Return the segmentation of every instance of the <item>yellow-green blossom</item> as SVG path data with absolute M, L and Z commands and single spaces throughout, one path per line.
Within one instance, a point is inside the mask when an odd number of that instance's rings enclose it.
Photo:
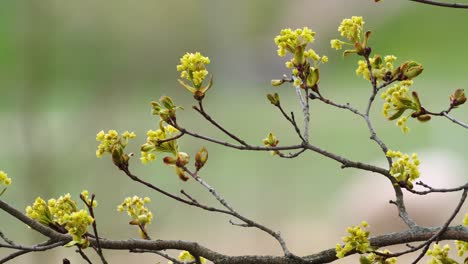
M 208 74 L 208 72 L 206 69 L 206 65 L 211 63 L 209 57 L 204 57 L 200 52 L 192 53 L 187 53 L 180 59 L 180 63 L 177 67 L 177 71 L 181 71 L 180 77 L 187 80 L 191 81 L 195 88 L 200 88 L 204 80 Z
M 350 41 L 354 43 L 359 42 L 361 42 L 361 36 L 363 32 L 363 26 L 365 23 L 362 17 L 360 16 L 352 16 L 351 18 L 347 18 L 343 20 L 338 28 L 338 30 L 342 36 L 346 38 Z
M 390 170 L 390 174 L 395 177 L 398 182 L 405 184 L 408 188 L 413 189 L 413 184 L 412 182 L 419 178 L 420 174 L 418 166 L 421 164 L 416 153 L 411 154 L 411 158 L 408 154 L 404 154 L 398 151 L 387 150 L 386 156 L 397 160 L 393 160 L 392 167 Z
M 415 92 L 409 93 L 409 86 L 413 81 L 407 80 L 388 88 L 381 96 L 384 101 L 382 113 L 389 120 L 394 120 L 398 119 L 396 124 L 401 128 L 404 133 L 408 133 L 409 129 L 406 125 L 407 120 L 409 116 L 416 117 L 419 121 L 424 122 L 429 120 L 430 116 L 422 112 L 422 107 L 417 93 Z M 408 109 L 411 113 L 406 116 L 402 116 Z
M 394 77 L 394 67 L 393 63 L 397 58 L 393 55 L 388 55 L 383 58 L 379 55 L 375 55 L 374 57 L 369 58 L 370 65 L 372 70 L 372 73 L 377 82 L 382 81 L 391 81 Z M 357 76 L 362 75 L 363 79 L 370 80 L 370 74 L 368 66 L 365 60 L 360 60 L 357 62 L 358 66 L 356 72 Z
M 312 43 L 314 40 L 315 33 L 307 27 L 301 29 L 292 30 L 288 28 L 281 30 L 280 35 L 276 36 L 274 40 L 278 48 L 278 55 L 281 57 L 285 56 L 287 51 L 292 54 L 296 53 L 297 49 L 301 49 L 301 52 L 304 52 L 305 48 L 308 43 Z M 295 61 L 298 64 L 303 62 L 300 61 Z
M 73 240 L 65 246 L 81 245 L 79 246 L 83 248 L 88 246 L 89 242 L 85 236 L 89 225 L 93 223 L 94 219 L 89 215 L 87 211 L 83 210 L 78 211 L 76 203 L 71 197 L 70 194 L 66 194 L 56 199 L 49 199 L 47 204 L 42 198 L 38 197 L 32 206 L 26 207 L 26 215 L 31 218 L 45 225 L 57 228 L 58 227 L 62 227 L 72 236 Z M 83 195 L 87 200 L 87 191 L 83 191 Z M 93 202 L 94 207 L 98 204 Z
M 96 156 L 101 158 L 103 154 L 107 153 L 111 154 L 116 151 L 124 149 L 128 143 L 129 139 L 133 139 L 136 136 L 134 132 L 130 132 L 126 131 L 119 137 L 117 130 L 110 130 L 106 133 L 101 130 L 96 136 L 96 141 L 100 142 L 96 151 Z
M 132 196 L 134 197 L 129 197 L 125 198 L 122 204 L 118 205 L 117 209 L 120 213 L 126 211 L 128 215 L 132 218 L 131 224 L 144 226 L 150 223 L 153 217 L 153 215 L 145 205 L 151 201 L 149 197 L 141 198 L 137 196 Z
M 188 251 L 183 251 L 179 254 L 178 259 L 178 260 L 184 263 L 196 262 L 195 261 L 195 257 L 191 255 Z M 207 263 L 206 262 L 206 259 L 202 257 L 200 257 L 200 262 L 203 264 Z M 168 264 L 173 264 L 173 262 L 171 261 L 169 261 Z
M 156 130 L 149 130 L 147 133 L 147 138 L 146 143 L 141 146 L 141 155 L 140 160 L 144 165 L 150 161 L 155 160 L 156 156 L 153 152 L 160 153 L 170 153 L 176 156 L 178 152 L 178 145 L 176 139 L 163 142 L 159 142 L 162 140 L 165 140 L 169 138 L 174 137 L 179 131 L 174 127 L 170 125 L 163 126 L 162 122 L 160 122 L 160 128 Z
M 8 174 L 3 171 L 0 171 L 0 188 L 3 184 L 4 185 L 6 186 L 2 188 L 4 189 L 0 189 L 0 197 L 7 189 L 7 188 L 11 183 L 11 178 L 8 178 Z
M 86 247 L 90 244 L 86 237 L 84 237 L 87 231 L 89 226 L 94 222 L 94 219 L 89 215 L 88 211 L 80 210 L 81 211 L 74 212 L 70 214 L 67 214 L 62 217 L 63 225 L 64 227 L 73 238 L 72 242 L 67 244 L 67 246 L 71 246 L 77 244 L 81 245 L 81 247 Z
M 293 85 L 304 89 L 309 88 L 318 89 L 316 85 L 319 81 L 319 72 L 318 65 L 328 62 L 328 57 L 319 55 L 312 49 L 307 49 L 307 45 L 314 41 L 315 33 L 307 27 L 305 27 L 293 30 L 289 28 L 281 30 L 280 35 L 276 36 L 274 40 L 276 45 L 278 46 L 278 55 L 281 57 L 285 56 L 288 52 L 293 55 L 292 59 L 285 63 L 286 68 L 291 69 L 294 81 Z M 273 84 L 281 85 L 283 83 L 273 82 Z
M 26 209 L 26 215 L 32 219 L 33 219 L 45 225 L 51 225 L 54 223 L 52 214 L 47 204 L 41 197 L 37 197 L 34 202 L 32 206 L 27 206 Z
M 371 254 L 363 255 L 360 258 L 360 263 L 363 264 L 393 264 L 397 263 L 397 258 L 393 257 L 391 258 L 387 258 L 383 256 L 379 255 L 375 253 L 369 253 Z M 390 251 L 385 249 L 385 250 L 381 252 L 379 253 L 388 254 L 392 253 Z
M 71 195 L 68 193 L 63 196 L 61 196 L 57 199 L 49 199 L 48 202 L 48 206 L 54 218 L 54 221 L 61 225 L 63 225 L 68 217 L 69 217 L 69 215 L 77 211 L 77 206 L 75 201 L 71 199 Z
M 370 232 L 365 230 L 366 227 L 368 227 L 368 223 L 364 221 L 358 226 L 348 227 L 346 231 L 350 234 L 347 236 L 342 238 L 343 242 L 345 242 L 344 246 L 337 244 L 335 248 L 336 252 L 336 258 L 342 258 L 348 253 L 353 250 L 363 253 L 367 253 L 370 249 L 370 243 L 368 239 Z
M 3 184 L 7 186 L 9 186 L 11 183 L 11 178 L 6 177 L 9 176 L 4 171 L 0 171 L 0 187 Z
M 428 262 L 428 264 L 434 264 L 453 263 L 459 263 L 449 257 L 449 253 L 450 247 L 449 245 L 446 245 L 442 248 L 440 248 L 439 244 L 434 244 L 434 245 L 433 249 L 429 249 L 426 254 L 427 256 L 431 256 L 431 258 Z
M 330 41 L 331 47 L 332 48 L 333 48 L 337 50 L 341 50 L 343 46 L 343 44 L 344 44 L 346 43 L 342 41 L 337 39 L 333 39 Z

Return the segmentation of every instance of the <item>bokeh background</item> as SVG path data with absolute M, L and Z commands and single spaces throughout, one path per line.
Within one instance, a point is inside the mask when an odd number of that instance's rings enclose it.
M 370 0 L 286 1 L 259 0 L 217 1 L 162 1 L 158 0 L 122 1 L 72 1 L 45 0 L 41 1 L 1 1 L 0 6 L 0 111 L 0 169 L 6 171 L 14 181 L 2 199 L 19 208 L 24 208 L 40 196 L 47 199 L 69 193 L 76 198 L 83 188 L 96 194 L 99 204 L 96 214 L 101 235 L 113 239 L 138 237 L 135 228 L 129 225 L 126 216 L 117 212 L 116 207 L 127 195 L 149 196 L 155 219 L 148 231 L 154 239 L 178 239 L 196 241 L 215 250 L 230 254 L 281 254 L 280 248 L 272 238 L 259 231 L 229 225 L 229 218 L 181 205 L 130 181 L 114 167 L 109 157 L 95 158 L 95 135 L 99 130 L 134 130 L 138 137 L 127 148 L 137 153 L 147 130 L 156 128 L 158 120 L 150 115 L 149 102 L 167 94 L 186 108 L 177 116 L 183 126 L 207 135 L 222 138 L 221 134 L 191 110 L 194 99 L 176 81 L 178 59 L 186 52 L 200 51 L 212 59 L 209 68 L 216 82 L 205 101 L 207 111 L 228 128 L 253 144 L 259 143 L 272 130 L 284 144 L 297 142 L 294 131 L 265 98 L 265 93 L 280 92 L 284 107 L 300 116 L 300 109 L 293 87 L 272 88 L 268 82 L 285 74 L 284 59 L 277 56 L 273 39 L 282 28 L 308 26 L 317 32 L 314 48 L 318 53 L 328 55 L 331 61 L 321 68 L 321 92 L 328 97 L 364 109 L 371 88 L 369 84 L 354 73 L 357 57 L 343 57 L 329 46 L 330 39 L 338 37 L 337 27 L 343 18 L 358 15 L 364 16 L 367 29 L 374 31 L 370 43 L 375 53 L 396 55 L 400 61 L 415 60 L 426 66 L 424 72 L 416 81 L 414 87 L 427 107 L 436 111 L 446 108 L 449 96 L 455 89 L 468 87 L 467 11 L 426 6 L 401 0 L 385 1 L 379 5 Z M 378 176 L 351 169 L 342 170 L 337 163 L 314 153 L 307 153 L 294 160 L 274 158 L 267 153 L 237 151 L 184 137 L 180 143 L 181 149 L 193 155 L 202 146 L 209 148 L 210 160 L 202 174 L 239 212 L 276 230 L 280 230 L 293 252 L 302 255 L 333 247 L 345 233 L 344 228 L 367 219 L 374 234 L 404 229 L 394 207 L 388 204 L 393 192 L 387 181 Z M 391 149 L 420 153 L 424 181 L 442 186 L 452 186 L 466 182 L 467 140 L 466 131 L 447 120 L 438 118 L 424 124 L 409 120 L 411 132 L 404 136 L 393 122 L 385 121 L 380 113 L 382 102 L 378 98 L 372 113 L 377 132 Z M 354 115 L 313 102 L 311 108 L 311 140 L 316 145 L 354 160 L 385 165 L 382 151 L 371 141 L 364 122 Z M 171 169 L 163 165 L 159 160 L 145 167 L 135 159 L 131 164 L 133 172 L 145 179 L 176 194 L 182 188 L 204 203 L 216 205 L 216 201 L 200 186 L 193 181 L 181 183 Z M 454 206 L 459 195 L 419 197 L 417 202 L 408 194 L 410 213 L 424 225 L 440 225 Z M 0 230 L 17 242 L 32 244 L 45 239 L 0 211 Z M 48 252 L 24 255 L 11 263 L 60 263 L 65 256 L 75 263 L 84 263 L 72 249 L 59 249 Z M 106 255 L 111 263 L 166 261 L 152 255 L 131 255 L 126 252 L 107 251 Z M 468 122 L 468 107 L 463 107 L 452 114 L 460 119 Z M 88 250 L 90 258 L 98 260 L 93 252 Z M 1 257 L 10 251 L 0 250 Z

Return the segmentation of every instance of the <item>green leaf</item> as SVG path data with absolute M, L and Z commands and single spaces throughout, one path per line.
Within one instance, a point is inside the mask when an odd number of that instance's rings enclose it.
M 389 117 L 388 116 L 388 120 L 394 120 L 400 117 L 406 110 L 407 109 L 400 109 L 400 110 L 396 112 L 396 113 Z

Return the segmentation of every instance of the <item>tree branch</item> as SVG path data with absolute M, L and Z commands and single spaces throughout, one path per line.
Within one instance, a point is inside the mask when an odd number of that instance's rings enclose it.
M 464 9 L 468 9 L 468 4 L 452 3 L 448 3 L 436 1 L 426 0 L 408 0 L 411 1 L 424 4 L 438 6 L 442 7 L 457 8 Z

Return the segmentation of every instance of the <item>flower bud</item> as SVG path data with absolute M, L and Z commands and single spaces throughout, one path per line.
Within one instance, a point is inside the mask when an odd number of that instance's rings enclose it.
M 177 159 L 173 157 L 167 156 L 163 158 L 163 162 L 167 165 L 175 165 L 177 163 Z
M 271 103 L 272 104 L 276 106 L 279 106 L 280 104 L 280 99 L 278 93 L 273 93 L 275 94 L 267 94 L 267 98 Z
M 429 115 L 420 115 L 416 117 L 418 118 L 417 119 L 421 122 L 426 122 L 430 120 L 431 118 L 431 116 Z
M 319 70 L 318 68 L 310 67 L 310 72 L 307 78 L 307 86 L 310 87 L 314 87 L 317 83 L 318 85 L 319 79 Z
M 167 96 L 162 96 L 160 99 L 161 104 L 166 108 L 168 109 L 172 109 L 176 107 L 175 106 L 171 98 Z
M 423 68 L 422 64 L 420 64 L 414 61 L 408 61 L 410 62 L 406 62 L 401 66 L 401 70 L 403 75 L 403 80 L 410 80 L 416 77 L 423 72 Z
M 271 80 L 271 85 L 274 86 L 278 86 L 282 85 L 285 81 L 284 79 L 273 79 L 275 80 Z
M 190 179 L 189 178 L 185 173 L 185 172 L 182 168 L 178 167 L 175 168 L 176 172 L 176 173 L 182 181 L 186 181 Z
M 195 166 L 197 171 L 199 171 L 205 164 L 208 159 L 208 152 L 206 148 L 204 147 L 198 151 L 195 156 Z
M 452 107 L 456 107 L 465 103 L 467 99 L 466 97 L 463 89 L 458 89 L 453 93 L 450 98 L 451 104 Z
M 183 152 L 178 152 L 177 155 L 177 163 L 176 165 L 180 166 L 184 166 L 188 164 L 189 162 L 190 157 L 187 153 Z
M 269 133 L 267 137 L 268 138 L 263 139 L 263 143 L 265 146 L 276 147 L 279 142 L 279 141 L 273 133 Z

